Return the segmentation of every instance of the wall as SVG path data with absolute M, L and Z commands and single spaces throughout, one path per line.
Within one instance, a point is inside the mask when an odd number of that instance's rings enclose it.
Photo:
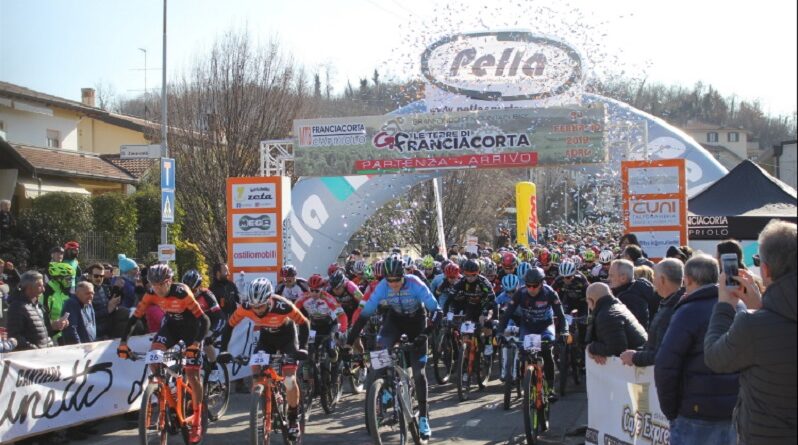
M 83 151 L 104 154 L 119 154 L 121 145 L 133 144 L 144 145 L 149 144 L 142 132 L 112 125 L 96 119 L 84 118 L 78 126 L 80 134 L 79 141 L 80 150 Z
M 796 189 L 796 177 L 798 172 L 795 170 L 798 168 L 797 161 L 797 146 L 795 142 L 790 144 L 784 144 L 782 154 L 779 160 L 779 179 Z
M 40 113 L 15 109 L 0 105 L 0 121 L 3 121 L 8 142 L 16 144 L 28 145 L 40 147 L 47 147 L 46 135 L 48 129 L 60 131 L 61 149 L 70 150 L 78 150 L 78 144 L 77 131 L 78 117 L 77 113 L 49 108 L 53 116 Z M 37 104 L 36 108 L 45 109 Z
M 744 130 L 736 129 L 714 129 L 712 130 L 687 130 L 685 131 L 698 142 L 702 144 L 716 145 L 725 147 L 737 155 L 742 159 L 748 159 L 748 135 Z M 707 134 L 711 132 L 718 132 L 718 138 L 717 142 L 707 142 Z M 738 142 L 728 142 L 728 134 L 736 131 L 739 135 L 739 139 Z

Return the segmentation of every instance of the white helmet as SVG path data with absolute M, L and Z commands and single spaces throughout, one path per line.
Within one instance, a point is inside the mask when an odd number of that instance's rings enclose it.
M 604 264 L 606 264 L 612 262 L 614 256 L 612 251 L 608 250 L 602 250 L 599 255 L 599 263 Z
M 267 302 L 269 298 L 273 293 L 273 286 L 271 282 L 268 278 L 263 277 L 255 279 L 251 282 L 248 288 L 248 300 L 251 305 L 261 305 Z
M 577 268 L 575 262 L 569 259 L 566 259 L 560 263 L 559 268 L 559 274 L 564 277 L 568 277 L 573 276 L 576 272 Z

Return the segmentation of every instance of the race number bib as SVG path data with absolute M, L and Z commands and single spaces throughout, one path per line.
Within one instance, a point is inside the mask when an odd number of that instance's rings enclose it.
M 380 350 L 376 351 L 372 351 L 370 354 L 370 362 L 372 369 L 377 370 L 382 369 L 391 365 L 392 361 L 388 350 Z
M 523 346 L 525 350 L 530 350 L 537 351 L 541 350 L 541 346 L 542 336 L 538 334 L 529 334 L 525 336 L 524 335 Z
M 314 343 L 315 341 L 316 335 L 316 331 L 314 330 L 309 330 L 308 343 Z
M 250 357 L 249 364 L 251 366 L 268 366 L 270 362 L 270 355 L 264 352 L 260 351 L 255 353 Z
M 160 364 L 164 362 L 164 351 L 160 350 L 151 350 L 146 354 L 145 361 L 146 364 Z
M 469 321 L 462 323 L 460 330 L 462 334 L 473 334 L 475 331 L 475 324 L 472 322 Z
M 454 313 L 452 312 L 448 312 L 446 317 L 447 321 L 452 321 L 454 317 Z

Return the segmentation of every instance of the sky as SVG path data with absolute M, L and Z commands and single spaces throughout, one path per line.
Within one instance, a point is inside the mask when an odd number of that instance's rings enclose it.
M 698 81 L 715 86 L 722 95 L 760 101 L 763 110 L 771 115 L 790 114 L 797 109 L 797 1 L 791 0 L 738 1 L 678 0 L 659 2 L 632 0 L 476 0 L 472 1 L 410 0 L 169 0 L 167 16 L 167 76 L 170 81 L 187 72 L 197 59 L 208 53 L 214 41 L 227 32 L 246 30 L 256 46 L 274 39 L 300 64 L 313 73 L 332 66 L 334 92 L 342 92 L 348 79 L 356 86 L 359 78 L 370 77 L 376 67 L 385 78 L 419 78 L 419 57 L 425 47 L 444 36 L 460 32 L 484 30 L 522 29 L 559 38 L 578 48 L 588 63 L 590 77 L 602 77 L 607 71 L 651 82 L 692 86 Z M 0 79 L 53 95 L 80 101 L 80 88 L 102 86 L 120 98 L 142 94 L 145 83 L 145 51 L 147 60 L 146 82 L 148 89 L 161 88 L 163 0 L 0 0 Z

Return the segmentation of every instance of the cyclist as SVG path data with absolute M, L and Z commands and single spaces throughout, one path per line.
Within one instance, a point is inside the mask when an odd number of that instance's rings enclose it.
M 501 280 L 498 276 L 497 265 L 489 258 L 484 258 L 483 274 L 488 281 L 488 282 L 492 284 L 494 292 L 495 293 L 501 292 L 502 289 Z
M 508 274 L 512 274 L 516 272 L 516 268 L 518 265 L 518 260 L 515 254 L 511 252 L 507 251 L 502 254 L 501 259 L 501 269 L 499 272 L 499 278 L 501 279 L 504 275 Z
M 336 342 L 342 343 L 345 338 L 348 326 L 347 317 L 337 300 L 324 290 L 325 281 L 321 275 L 315 274 L 308 279 L 309 291 L 296 302 L 296 306 L 310 321 L 310 327 L 315 331 L 318 337 L 326 337 L 332 334 Z M 333 363 L 337 361 L 337 351 L 329 342 L 326 346 Z M 333 333 L 337 325 L 338 330 Z
M 363 295 L 355 283 L 347 279 L 342 268 L 333 272 L 330 277 L 328 283 L 327 292 L 335 297 L 345 312 L 350 323 L 353 315 L 363 297 Z
M 428 349 L 427 337 L 441 317 L 438 304 L 425 284 L 414 275 L 406 274 L 402 258 L 398 256 L 391 256 L 383 262 L 385 279 L 380 282 L 368 302 L 363 305 L 360 318 L 350 332 L 347 345 L 351 347 L 370 317 L 374 315 L 380 306 L 387 306 L 388 310 L 378 337 L 379 347 L 383 349 L 391 347 L 404 334 L 416 344 L 412 366 L 420 413 L 419 424 L 419 434 L 424 441 L 429 440 L 431 433 L 428 417 L 428 408 L 427 397 L 428 391 L 425 370 Z M 427 327 L 427 312 L 433 312 L 433 326 Z
M 412 257 L 408 255 L 404 257 L 403 262 L 404 262 L 405 274 L 409 275 L 413 275 L 420 279 L 429 289 L 430 283 L 426 278 L 423 272 L 418 269 Z
M 71 284 L 73 280 L 74 270 L 72 266 L 66 263 L 60 262 L 51 262 L 48 267 L 48 274 L 50 278 L 46 285 L 43 295 L 43 308 L 50 321 L 54 322 L 62 317 L 63 307 L 66 301 L 69 299 Z M 63 344 L 62 334 L 60 331 L 52 336 L 53 341 L 58 344 Z
M 590 280 L 591 273 L 596 264 L 595 262 L 596 258 L 596 252 L 591 248 L 587 248 L 582 254 L 583 262 L 581 266 L 579 267 L 579 271 L 584 275 Z
M 550 287 L 553 283 L 558 274 L 559 270 L 559 265 L 554 261 L 552 253 L 547 249 L 542 249 L 538 256 L 538 263 L 537 267 L 541 268 L 545 272 L 546 282 Z
M 435 289 L 434 295 L 441 307 L 445 305 L 446 301 L 450 296 L 454 285 L 463 277 L 460 272 L 460 268 L 457 263 L 451 262 L 444 267 L 443 279 Z
M 559 270 L 559 275 L 556 279 L 552 287 L 559 296 L 567 312 L 577 310 L 577 316 L 587 315 L 586 290 L 589 284 L 588 280 L 582 273 L 577 270 L 577 266 L 574 261 L 567 259 L 560 263 Z
M 351 267 L 351 276 L 350 280 L 358 286 L 359 289 L 365 282 L 363 275 L 366 268 L 366 262 L 362 259 L 354 262 Z
M 483 324 L 489 320 L 494 312 L 495 295 L 492 284 L 483 276 L 479 274 L 479 264 L 474 260 L 467 260 L 464 265 L 463 270 L 464 277 L 452 287 L 449 298 L 445 301 L 443 309 L 444 313 L 451 311 L 456 314 L 463 310 L 465 320 Z
M 294 303 L 308 291 L 308 282 L 304 279 L 297 276 L 298 274 L 296 268 L 292 265 L 286 265 L 280 269 L 280 277 L 282 278 L 282 282 L 276 287 L 275 292 Z
M 185 355 L 185 366 L 186 374 L 192 393 L 193 415 L 189 422 L 191 426 L 189 437 L 191 443 L 201 442 L 203 435 L 201 417 L 203 398 L 203 390 L 199 370 L 202 363 L 201 353 L 203 340 L 207 335 L 210 325 L 210 319 L 205 315 L 190 289 L 184 283 L 173 283 L 173 272 L 169 266 L 164 264 L 156 264 L 149 267 L 147 277 L 152 287 L 143 297 L 130 318 L 121 338 L 117 353 L 120 358 L 126 359 L 130 357 L 130 351 L 126 341 L 135 328 L 137 322 L 143 318 L 149 305 L 158 305 L 165 313 L 160 330 L 155 334 L 150 350 L 167 350 L 182 340 L 188 345 Z
M 210 362 L 215 362 L 216 356 L 216 351 L 213 345 L 215 339 L 220 337 L 222 329 L 226 321 L 226 317 L 219 304 L 214 294 L 207 288 L 201 287 L 202 281 L 202 276 L 197 270 L 191 269 L 184 274 L 181 280 L 182 283 L 189 287 L 203 311 L 208 317 L 210 321 L 210 325 L 209 334 L 204 343 L 203 351 Z
M 436 261 L 434 259 L 431 255 L 427 255 L 421 259 L 420 265 L 423 272 L 424 277 L 427 282 L 431 282 L 435 277 L 441 273 L 439 265 L 436 265 Z
M 250 283 L 247 290 L 248 300 L 233 313 L 224 328 L 222 338 L 222 350 L 227 351 L 234 327 L 245 319 L 251 319 L 255 328 L 260 329 L 260 335 L 255 351 L 263 351 L 269 354 L 281 353 L 296 359 L 301 359 L 306 356 L 307 343 L 309 332 L 309 321 L 290 300 L 274 293 L 271 281 L 267 278 L 257 278 Z M 297 366 L 294 364 L 282 366 L 288 402 L 288 433 L 292 440 L 296 440 L 301 432 L 298 423 L 298 410 L 300 391 L 295 375 Z M 232 356 L 226 352 L 218 357 L 219 363 L 228 363 Z M 261 366 L 252 366 L 252 375 L 260 375 Z M 297 337 L 297 325 L 300 329 Z
M 557 293 L 545 283 L 545 274 L 542 269 L 536 267 L 530 269 L 524 277 L 525 287 L 516 292 L 512 298 L 507 310 L 502 314 L 499 326 L 499 334 L 504 333 L 511 317 L 517 310 L 521 309 L 520 326 L 519 324 L 521 338 L 529 334 L 536 334 L 541 335 L 543 340 L 547 340 L 543 345 L 544 371 L 549 388 L 552 400 L 557 399 L 554 390 L 554 361 L 551 343 L 555 338 L 555 320 L 556 322 L 556 331 L 563 336 L 568 335 L 568 328 L 564 321 L 564 313 Z
M 600 252 L 598 260 L 599 264 L 595 266 L 591 272 L 591 276 L 594 282 L 598 282 L 609 283 L 609 279 L 608 277 L 609 273 L 610 265 L 614 258 L 614 254 L 611 250 L 605 249 Z

